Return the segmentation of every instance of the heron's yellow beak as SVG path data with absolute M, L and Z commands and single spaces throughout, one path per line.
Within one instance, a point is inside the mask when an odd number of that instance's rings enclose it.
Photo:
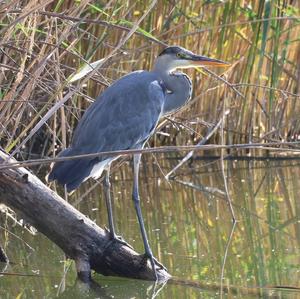
M 230 66 L 230 64 L 226 62 L 220 60 L 214 59 L 208 57 L 197 55 L 193 55 L 190 60 L 191 63 L 196 66 L 207 66 L 222 67 L 226 67 Z

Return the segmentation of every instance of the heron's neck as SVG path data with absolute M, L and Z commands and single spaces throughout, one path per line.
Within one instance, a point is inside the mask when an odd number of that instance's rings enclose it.
M 176 111 L 186 104 L 189 99 L 190 99 L 192 91 L 192 84 L 190 78 L 186 74 L 179 72 L 171 73 L 170 70 L 163 70 L 159 69 L 156 65 L 153 71 L 158 76 L 165 86 L 169 93 L 166 93 L 166 97 L 164 105 L 163 112 L 165 114 Z

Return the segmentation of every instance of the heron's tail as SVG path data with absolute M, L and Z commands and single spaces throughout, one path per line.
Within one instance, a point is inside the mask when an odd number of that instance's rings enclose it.
M 52 181 L 57 180 L 59 184 L 66 186 L 68 192 L 70 192 L 77 188 L 90 174 L 92 169 L 94 165 L 93 159 L 89 158 L 82 159 L 78 159 L 70 160 L 55 162 L 47 178 L 48 182 Z M 59 155 L 59 157 L 66 157 L 80 154 L 74 150 L 74 149 L 70 147 L 62 151 Z

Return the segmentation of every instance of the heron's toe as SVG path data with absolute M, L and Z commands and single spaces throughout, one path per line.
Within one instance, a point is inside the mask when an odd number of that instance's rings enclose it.
M 114 235 L 114 236 L 113 238 L 118 242 L 125 246 L 129 247 L 129 248 L 133 249 L 133 247 L 123 239 L 123 237 L 119 235 Z
M 105 228 L 106 232 L 109 234 L 111 241 L 116 242 L 117 242 L 132 249 L 133 249 L 133 247 L 123 239 L 123 237 L 110 232 L 110 231 L 106 226 Z
M 161 269 L 167 271 L 167 268 L 156 259 L 153 255 L 150 255 L 146 253 L 144 255 L 143 261 L 144 259 L 143 263 L 144 261 L 145 265 L 148 259 L 151 261 L 151 259 L 152 259 L 155 265 L 156 267 L 157 265 L 158 269 Z

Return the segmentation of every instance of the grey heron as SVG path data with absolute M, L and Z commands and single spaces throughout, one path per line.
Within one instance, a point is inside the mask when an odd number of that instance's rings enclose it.
M 185 105 L 191 97 L 192 91 L 192 83 L 189 77 L 184 73 L 175 71 L 179 68 L 186 68 L 204 66 L 228 66 L 228 64 L 220 60 L 194 54 L 190 51 L 178 46 L 171 46 L 164 49 L 158 56 L 151 71 L 136 71 L 126 75 L 118 80 L 109 87 L 91 104 L 82 117 L 75 129 L 71 145 L 60 153 L 58 157 L 66 157 L 76 155 L 110 151 L 143 148 L 146 142 L 154 132 L 159 121 L 162 116 L 176 111 Z M 115 232 L 111 203 L 110 184 L 109 180 L 111 163 L 119 157 L 105 156 L 94 158 L 84 158 L 73 160 L 59 161 L 54 164 L 48 176 L 48 181 L 57 180 L 61 185 L 65 185 L 68 192 L 75 190 L 80 184 L 91 177 L 97 179 L 105 170 L 104 190 L 108 215 L 110 237 L 114 240 L 119 240 Z M 145 253 L 145 258 L 150 260 L 155 277 L 157 280 L 157 267 L 163 267 L 154 257 L 148 241 L 141 210 L 139 192 L 139 166 L 142 154 L 133 154 L 133 190 L 132 195 L 144 245 Z

